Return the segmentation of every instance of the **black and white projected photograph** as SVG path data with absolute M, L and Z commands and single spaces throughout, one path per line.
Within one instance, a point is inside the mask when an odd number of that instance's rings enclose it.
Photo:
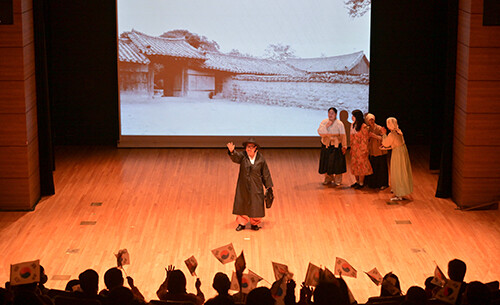
M 319 123 L 327 117 L 327 108 L 332 107 L 350 112 L 356 108 L 366 113 L 368 109 L 370 58 L 370 3 L 362 0 L 258 0 L 248 1 L 226 0 L 117 0 L 118 24 L 119 76 L 121 135 L 170 136 L 316 136 Z

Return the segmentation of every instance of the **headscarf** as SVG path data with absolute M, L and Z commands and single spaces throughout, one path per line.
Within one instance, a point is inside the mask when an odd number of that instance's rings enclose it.
M 375 120 L 375 116 L 373 114 L 369 113 L 368 112 L 365 116 L 365 121 L 367 125 L 369 124 L 369 120 L 371 119 Z
M 400 130 L 398 126 L 397 119 L 393 117 L 388 117 L 386 121 L 387 127 L 391 130 L 393 130 L 397 132 L 398 134 L 403 135 L 402 131 Z

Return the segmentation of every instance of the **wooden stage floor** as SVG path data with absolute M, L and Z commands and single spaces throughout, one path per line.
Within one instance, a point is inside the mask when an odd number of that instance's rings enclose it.
M 104 287 L 103 276 L 106 270 L 116 264 L 114 253 L 125 247 L 130 252 L 132 264 L 125 268 L 148 300 L 156 298 L 155 293 L 164 278 L 166 265 L 173 264 L 188 273 L 183 261 L 194 254 L 199 263 L 197 273 L 202 282 L 202 289 L 208 298 L 216 294 L 211 285 L 214 274 L 219 271 L 231 274 L 235 264 L 222 265 L 210 252 L 215 248 L 232 242 L 238 253 L 244 250 L 248 268 L 272 283 L 273 279 L 272 261 L 287 264 L 298 283 L 303 282 L 309 261 L 333 270 L 335 257 L 345 258 L 358 270 L 358 278 L 345 278 L 358 302 L 365 302 L 369 296 L 378 295 L 379 290 L 364 273 L 375 267 L 383 274 L 391 271 L 398 275 L 404 292 L 412 285 L 423 286 L 425 278 L 433 274 L 436 263 L 445 271 L 449 260 L 459 258 L 467 263 L 466 281 L 478 280 L 486 282 L 500 279 L 500 211 L 459 211 L 452 201 L 434 197 L 438 176 L 429 172 L 426 149 L 410 148 L 414 177 L 413 201 L 389 205 L 390 191 L 354 190 L 348 187 L 353 181 L 353 176 L 345 175 L 342 187 L 326 187 L 321 184 L 323 178 L 317 172 L 319 149 L 262 149 L 268 162 L 275 185 L 276 201 L 265 217 L 260 231 L 235 231 L 235 217 L 231 214 L 238 167 L 230 161 L 224 149 L 119 149 L 107 147 L 57 147 L 56 152 L 55 195 L 42 199 L 33 212 L 0 212 L 0 282 L 8 281 L 11 263 L 40 259 L 49 277 L 47 287 L 63 289 L 67 281 L 90 267 L 100 274 L 100 289 Z M 194 291 L 194 277 L 188 276 L 188 291 Z

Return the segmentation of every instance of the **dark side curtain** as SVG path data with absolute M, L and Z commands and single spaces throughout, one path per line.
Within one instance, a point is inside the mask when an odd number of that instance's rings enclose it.
M 441 198 L 450 198 L 452 195 L 452 166 L 454 127 L 455 90 L 456 72 L 458 20 L 458 0 L 447 0 L 447 18 L 446 22 L 448 26 L 447 30 L 446 47 L 446 79 L 444 103 L 443 111 L 437 120 L 442 120 L 441 129 L 441 143 L 431 143 L 431 145 L 440 145 L 440 159 L 439 168 L 440 172 L 435 196 Z
M 39 164 L 40 176 L 41 196 L 53 195 L 55 192 L 53 177 L 53 172 L 55 169 L 50 110 L 50 101 L 48 80 L 47 51 L 46 43 L 47 39 L 46 24 L 48 16 L 47 5 L 46 0 L 33 0 L 34 24 L 35 52 L 35 68 L 36 84 L 37 106 L 38 129 L 39 151 Z

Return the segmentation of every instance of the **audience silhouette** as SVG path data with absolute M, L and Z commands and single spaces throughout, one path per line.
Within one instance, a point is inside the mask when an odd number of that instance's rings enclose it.
M 352 295 L 348 286 L 342 277 L 327 276 L 326 272 L 321 274 L 316 287 L 310 287 L 302 283 L 298 303 L 295 297 L 296 282 L 292 279 L 288 280 L 283 294 L 279 297 L 273 295 L 276 291 L 263 286 L 252 289 L 248 295 L 241 292 L 231 295 L 229 292 L 231 285 L 230 279 L 225 273 L 219 272 L 214 275 L 212 286 L 217 292 L 216 296 L 206 301 L 201 288 L 201 281 L 197 278 L 195 284 L 196 294 L 186 292 L 186 278 L 183 272 L 170 265 L 166 269 L 166 278 L 157 291 L 158 300 L 146 301 L 130 276 L 125 277 L 130 288 L 124 286 L 125 279 L 122 270 L 115 267 L 108 269 L 104 275 L 104 282 L 107 287 L 98 293 L 99 274 L 94 270 L 88 269 L 81 273 L 78 280 L 73 279 L 68 282 L 64 291 L 45 287 L 48 278 L 42 267 L 40 271 L 40 281 L 35 283 L 12 286 L 7 282 L 4 288 L 0 288 L 0 305 L 139 305 L 143 304 L 186 305 L 244 305 L 272 305 L 276 304 L 295 305 L 351 305 L 358 304 Z M 425 289 L 418 286 L 411 286 L 403 295 L 398 276 L 391 272 L 383 277 L 380 296 L 370 297 L 365 304 L 392 305 L 415 305 L 452 304 L 449 300 L 445 302 L 439 299 L 439 291 L 447 288 L 433 284 L 433 276 L 425 279 Z M 464 282 L 467 267 L 465 263 L 458 259 L 449 260 L 447 273 L 450 281 L 460 283 L 460 288 L 455 305 L 500 305 L 499 281 L 484 283 L 478 281 Z

